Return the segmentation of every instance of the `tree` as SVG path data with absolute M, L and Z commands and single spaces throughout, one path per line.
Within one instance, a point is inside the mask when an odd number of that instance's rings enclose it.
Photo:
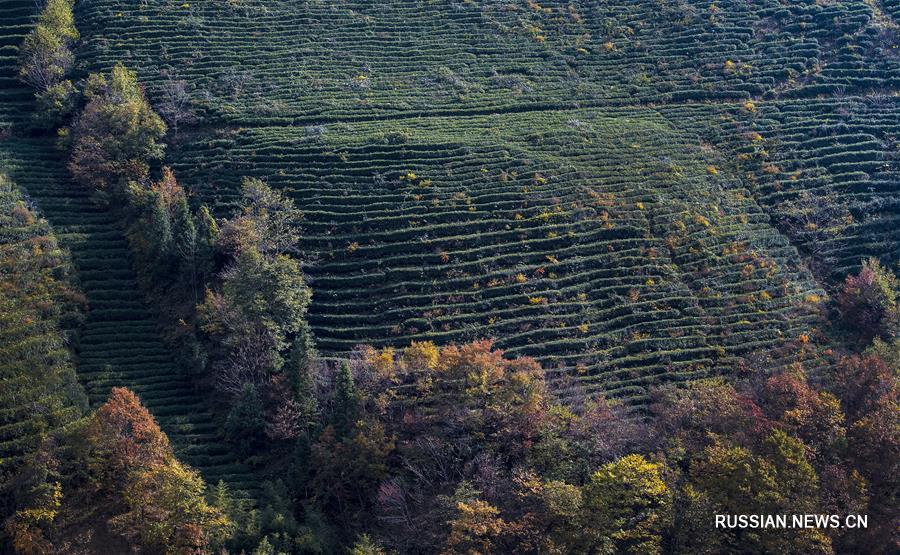
M 781 372 L 769 378 L 762 387 L 759 403 L 772 419 L 780 422 L 784 430 L 798 438 L 823 461 L 840 459 L 846 438 L 845 416 L 841 409 L 840 401 L 831 393 L 817 390 L 808 383 L 802 370 Z
M 349 552 L 349 555 L 386 555 L 386 551 L 368 534 L 361 534 L 358 540 L 354 543 Z
M 76 180 L 94 189 L 108 190 L 112 187 L 123 187 L 127 180 L 141 181 L 147 177 L 150 162 L 162 158 L 164 145 L 158 141 L 166 134 L 166 126 L 162 119 L 153 111 L 138 83 L 136 73 L 117 63 L 108 76 L 95 74 L 89 77 L 85 92 L 88 103 L 75 120 L 68 135 L 72 146 L 69 168 Z
M 238 450 L 244 457 L 255 453 L 265 440 L 265 431 L 266 423 L 264 417 L 264 408 L 262 400 L 254 384 L 249 383 L 244 385 L 242 392 L 229 413 L 225 426 L 226 439 L 238 446 Z
M 182 194 L 175 199 L 172 209 L 172 239 L 174 251 L 180 259 L 184 268 L 185 265 L 192 275 L 196 274 L 193 267 L 197 256 L 197 230 L 188 204 L 186 195 Z
M 487 393 L 493 384 L 502 379 L 504 372 L 504 361 L 502 351 L 493 349 L 493 342 L 489 340 L 481 340 L 462 345 L 451 345 L 444 348 L 441 353 L 441 370 L 447 373 L 449 378 L 463 382 L 467 391 L 471 394 L 480 393 Z
M 177 460 L 166 436 L 134 393 L 124 388 L 113 388 L 107 401 L 87 419 L 67 429 L 59 444 L 60 474 L 66 478 L 62 489 L 78 504 L 61 504 L 66 515 L 59 518 L 61 525 L 70 526 L 74 523 L 95 527 L 97 520 L 106 521 L 110 530 L 122 536 L 132 547 L 155 553 L 192 554 L 204 552 L 211 543 L 220 544 L 231 534 L 231 525 L 226 515 L 205 501 L 205 485 L 199 474 Z M 115 546 L 112 551 L 123 552 L 125 546 Z M 89 516 L 87 522 L 81 512 Z
M 305 315 L 311 296 L 298 262 L 284 253 L 294 249 L 300 234 L 296 226 L 300 216 L 290 200 L 258 180 L 248 179 L 244 182 L 241 214 L 223 223 L 220 231 L 204 220 L 199 225 L 204 234 L 215 235 L 218 249 L 234 259 L 220 274 L 221 289 L 207 291 L 206 300 L 198 308 L 201 327 L 223 348 L 217 368 L 217 382 L 220 388 L 230 393 L 238 393 L 245 383 L 266 384 L 275 372 L 282 368 L 285 354 L 293 337 L 300 336 L 305 328 Z
M 4 529 L 10 540 L 15 553 L 25 555 L 48 555 L 54 552 L 55 547 L 51 539 L 54 525 L 60 512 L 63 495 L 57 464 L 53 453 L 48 449 L 40 449 L 31 455 L 17 476 L 18 485 L 13 489 L 17 507 L 15 511 L 4 523 Z
M 242 184 L 242 197 L 241 212 L 238 216 L 227 221 L 223 227 L 220 242 L 224 250 L 233 254 L 248 250 L 255 249 L 265 258 L 270 259 L 282 255 L 295 252 L 299 239 L 299 224 L 303 217 L 292 201 L 281 193 L 269 187 L 259 179 L 245 178 Z
M 164 266 L 171 253 L 173 240 L 172 227 L 164 197 L 158 192 L 151 192 L 151 202 L 148 207 L 147 220 L 143 232 L 151 243 L 151 250 L 148 258 L 157 262 L 157 267 Z
M 265 330 L 272 335 L 277 351 L 282 351 L 288 346 L 287 339 L 301 330 L 311 295 L 310 289 L 306 286 L 297 260 L 281 255 L 269 260 L 253 249 L 241 253 L 234 265 L 224 272 L 222 289 L 226 302 L 248 322 Z
M 659 391 L 660 398 L 651 406 L 658 437 L 673 445 L 679 444 L 689 452 L 697 453 L 710 443 L 712 435 L 731 437 L 735 444 L 749 447 L 759 443 L 769 431 L 774 424 L 747 393 L 737 391 L 733 385 L 720 378 L 693 382 L 683 388 L 675 388 Z
M 179 125 L 183 123 L 194 123 L 197 119 L 193 109 L 188 87 L 187 81 L 174 78 L 172 75 L 167 75 L 160 92 L 160 101 L 158 105 L 158 111 L 161 116 L 174 131 L 177 135 Z
M 293 391 L 298 398 L 309 398 L 315 399 L 315 379 L 313 375 L 314 368 L 318 358 L 312 331 L 307 322 L 303 321 L 297 332 L 290 353 L 289 363 L 285 370 L 289 382 Z
M 900 311 L 897 304 L 897 293 L 900 288 L 900 283 L 894 274 L 882 266 L 877 259 L 871 258 L 863 262 L 862 268 L 856 276 L 847 276 L 837 300 L 840 312 L 846 323 L 853 327 L 864 343 L 868 343 L 873 337 L 891 337 L 896 333 Z
M 213 273 L 215 265 L 216 243 L 218 240 L 220 232 L 218 224 L 206 205 L 201 205 L 197 211 L 194 218 L 196 231 L 196 239 L 195 244 L 198 275 L 198 283 L 206 283 Z
M 647 461 L 642 455 L 629 455 L 601 467 L 583 488 L 583 500 L 587 515 L 586 525 L 592 527 L 602 543 L 610 542 L 617 553 L 661 553 L 662 534 L 668 522 L 672 494 L 661 477 L 662 465 Z
M 412 341 L 410 345 L 403 350 L 401 359 L 405 368 L 409 371 L 417 371 L 429 373 L 435 370 L 438 366 L 440 358 L 440 350 L 432 341 L 424 341 L 422 342 Z
M 37 109 L 33 117 L 36 124 L 40 127 L 51 129 L 59 125 L 75 111 L 78 99 L 78 92 L 72 82 L 67 79 L 48 87 L 43 91 L 36 94 Z
M 129 482 L 122 493 L 127 506 L 127 511 L 110 519 L 111 527 L 134 543 L 151 552 L 171 554 L 192 554 L 202 552 L 210 542 L 221 542 L 222 538 L 229 535 L 232 525 L 224 513 L 208 504 L 204 498 L 205 484 L 197 472 L 170 458 L 167 462 L 137 473 Z
M 337 437 L 341 438 L 348 434 L 355 425 L 358 412 L 359 399 L 349 365 L 345 362 L 342 362 L 336 378 L 332 402 L 331 420 Z
M 303 433 L 308 438 L 309 431 L 317 424 L 319 409 L 316 395 L 313 371 L 316 358 L 316 353 L 309 327 L 304 323 L 293 344 L 290 355 L 280 375 L 273 385 L 276 405 L 275 416 L 266 433 L 274 439 L 292 439 Z
M 74 59 L 71 49 L 71 44 L 79 38 L 79 34 L 74 25 L 73 0 L 47 0 L 35 26 L 26 37 L 20 50 L 19 75 L 24 81 L 42 93 L 59 84 L 71 69 Z
M 713 520 L 714 514 L 731 514 L 765 515 L 811 512 L 817 507 L 818 477 L 806 458 L 802 442 L 776 429 L 765 441 L 765 455 L 756 455 L 747 449 L 718 442 L 707 447 L 690 465 L 691 484 L 689 490 L 701 493 L 700 498 L 708 501 L 703 519 Z M 789 536 L 779 534 L 777 530 L 747 530 L 739 528 L 718 530 L 712 543 L 719 549 L 769 553 L 831 553 L 830 539 L 818 529 L 805 529 Z
M 166 463 L 172 456 L 171 448 L 167 437 L 161 430 L 155 420 L 132 391 L 119 387 L 113 388 L 108 399 L 92 416 L 87 433 L 87 439 L 92 448 L 91 466 L 101 488 L 114 492 L 119 490 L 128 479 L 131 472 L 140 471 Z
M 560 481 L 548 481 L 540 484 L 536 491 L 542 505 L 541 517 L 545 522 L 547 548 L 548 552 L 580 552 L 586 550 L 590 542 L 589 526 L 585 526 L 584 515 L 584 505 L 582 488 Z
M 471 555 L 494 553 L 498 542 L 509 525 L 499 516 L 500 510 L 481 499 L 475 499 L 468 502 L 459 501 L 456 506 L 457 516 L 449 523 L 451 528 L 443 554 L 448 555 L 462 554 Z
M 272 259 L 264 258 L 255 248 L 240 252 L 235 262 L 223 272 L 221 292 L 208 291 L 205 302 L 198 307 L 200 322 L 205 331 L 220 342 L 228 357 L 218 364 L 217 383 L 222 390 L 233 394 L 239 392 L 246 383 L 265 384 L 273 373 L 283 366 L 282 354 L 288 346 L 288 339 L 302 329 L 311 294 L 296 260 L 280 255 Z

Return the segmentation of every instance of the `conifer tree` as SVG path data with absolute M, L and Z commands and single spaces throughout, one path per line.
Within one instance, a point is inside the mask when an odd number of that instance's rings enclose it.
M 241 392 L 240 396 L 230 412 L 225 425 L 226 438 L 237 445 L 240 452 L 245 455 L 251 454 L 259 447 L 261 442 L 265 437 L 265 429 L 264 408 L 262 400 L 254 384 L 246 384 Z
M 149 207 L 147 236 L 153 247 L 153 259 L 158 261 L 166 258 L 170 255 L 171 251 L 173 235 L 172 234 L 172 229 L 164 199 L 159 193 L 153 195 L 152 202 Z
M 303 429 L 308 429 L 316 423 L 319 408 L 315 392 L 314 377 L 312 373 L 316 354 L 311 332 L 305 321 L 291 349 L 291 355 L 285 367 L 285 372 L 295 400 L 300 410 L 300 423 Z
M 345 437 L 352 429 L 356 420 L 359 400 L 352 374 L 349 366 L 346 362 L 342 362 L 336 380 L 333 399 L 332 414 L 332 423 L 337 437 Z

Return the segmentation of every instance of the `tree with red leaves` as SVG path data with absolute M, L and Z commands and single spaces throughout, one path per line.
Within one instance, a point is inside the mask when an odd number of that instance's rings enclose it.
M 89 426 L 87 439 L 93 448 L 92 466 L 101 484 L 113 491 L 118 491 L 119 487 L 129 479 L 130 473 L 145 470 L 167 463 L 174 457 L 167 437 L 159 427 L 155 420 L 132 391 L 125 388 L 113 388 L 107 401 L 96 411 Z
M 884 338 L 892 337 L 896 334 L 900 313 L 897 303 L 897 292 L 900 287 L 900 282 L 892 272 L 881 265 L 877 259 L 871 258 L 863 262 L 860 272 L 856 275 L 847 276 L 842 289 L 837 299 L 841 315 L 847 324 L 853 327 L 863 343 L 868 343 L 872 338 L 880 336 Z

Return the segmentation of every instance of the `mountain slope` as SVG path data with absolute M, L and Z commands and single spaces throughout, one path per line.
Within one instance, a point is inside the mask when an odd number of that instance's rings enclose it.
M 258 176 L 289 192 L 306 214 L 304 246 L 313 289 L 310 319 L 324 352 L 337 356 L 361 341 L 388 346 L 426 338 L 444 342 L 491 336 L 512 353 L 536 355 L 553 373 L 565 398 L 592 389 L 642 402 L 652 384 L 727 371 L 740 359 L 788 339 L 814 337 L 824 292 L 870 255 L 895 264 L 899 252 L 894 238 L 896 162 L 889 154 L 896 146 L 897 28 L 890 11 L 873 2 L 620 1 L 255 2 L 132 5 L 121 0 L 96 0 L 79 6 L 82 69 L 96 72 L 120 60 L 137 68 L 154 102 L 164 106 L 183 79 L 200 125 L 184 132 L 169 151 L 180 179 L 222 214 L 230 212 L 241 175 Z
M 87 406 L 87 399 L 76 378 L 69 345 L 80 319 L 82 298 L 73 285 L 72 266 L 68 253 L 61 248 L 46 220 L 35 213 L 34 208 L 7 176 L 4 164 L 0 163 L 0 381 L 3 385 L 0 395 L 0 489 L 6 491 L 7 483 L 21 463 L 40 446 L 45 438 L 83 415 Z
M 255 478 L 245 466 L 236 463 L 235 457 L 223 443 L 204 397 L 179 370 L 159 336 L 156 319 L 140 291 L 132 265 L 130 251 L 123 232 L 110 212 L 94 204 L 85 192 L 69 179 L 59 160 L 59 152 L 45 139 L 16 139 L 0 142 L 0 158 L 11 174 L 42 210 L 65 246 L 70 249 L 81 287 L 87 299 L 88 311 L 78 339 L 76 370 L 93 406 L 102 403 L 113 386 L 127 387 L 139 395 L 171 440 L 180 458 L 200 470 L 209 483 L 222 479 L 236 490 L 251 490 L 256 488 Z
M 131 253 L 121 226 L 111 212 L 94 204 L 85 190 L 70 180 L 59 150 L 54 147 L 54 137 L 25 138 L 21 134 L 35 103 L 32 92 L 16 78 L 17 48 L 29 27 L 35 10 L 33 2 L 2 0 L 0 4 L 0 41 L 11 46 L 4 50 L 8 55 L 0 58 L 0 81 L 3 85 L 0 106 L 0 120 L 16 124 L 0 142 L 0 162 L 9 174 L 38 206 L 65 247 L 70 250 L 79 282 L 88 304 L 86 320 L 78 335 L 75 366 L 78 378 L 84 386 L 92 405 L 103 403 L 112 387 L 125 386 L 138 394 L 171 439 L 179 457 L 200 470 L 209 483 L 223 480 L 236 491 L 256 490 L 258 483 L 247 467 L 236 462 L 236 458 L 223 442 L 206 400 L 185 375 L 180 372 L 159 335 L 156 317 L 139 288 L 132 264 Z

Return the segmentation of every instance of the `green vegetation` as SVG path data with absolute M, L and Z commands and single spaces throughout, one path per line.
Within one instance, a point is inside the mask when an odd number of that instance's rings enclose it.
M 723 174 L 713 175 L 707 169 L 723 162 L 700 151 L 691 140 L 650 111 L 545 112 L 478 118 L 448 118 L 345 124 L 310 142 L 301 128 L 267 127 L 189 143 L 177 155 L 172 168 L 204 198 L 217 198 L 226 207 L 238 190 L 238 176 L 249 171 L 290 194 L 303 216 L 300 251 L 319 256 L 307 269 L 316 291 L 309 318 L 322 352 L 337 355 L 364 341 L 378 346 L 427 339 L 443 343 L 493 335 L 509 353 L 532 355 L 551 371 L 575 379 L 561 393 L 576 397 L 583 388 L 643 400 L 649 385 L 725 371 L 739 356 L 811 332 L 821 291 L 798 261 L 797 253 L 746 191 Z M 382 134 L 413 128 L 404 144 L 386 144 Z
M 92 202 L 90 193 L 71 180 L 52 141 L 19 139 L 0 144 L 0 157 L 10 173 L 41 207 L 65 246 L 70 249 L 81 287 L 89 307 L 77 344 L 77 374 L 94 406 L 105 401 L 112 387 L 125 386 L 137 393 L 170 438 L 179 457 L 202 472 L 206 481 L 212 484 L 224 479 L 235 494 L 259 488 L 257 480 L 246 466 L 237 463 L 236 458 L 222 442 L 222 436 L 210 407 L 211 402 L 196 390 L 187 372 L 176 363 L 158 328 L 156 314 L 149 309 L 135 270 L 130 246 L 117 216 Z
M 865 345 L 876 337 L 893 337 L 897 335 L 900 322 L 900 309 L 897 304 L 896 296 L 900 288 L 900 283 L 890 271 L 883 268 L 875 258 L 865 261 L 859 274 L 855 276 L 848 276 L 838 298 L 839 309 L 843 318 L 860 335 Z
M 738 0 L 707 1 L 627 0 L 615 2 L 547 0 L 403 2 L 398 0 L 290 3 L 255 0 L 176 2 L 136 5 L 125 0 L 97 0 L 79 8 L 79 23 L 85 36 L 83 52 L 95 71 L 122 62 L 136 67 L 151 91 L 162 90 L 171 79 L 187 81 L 191 98 L 205 120 L 245 125 L 296 124 L 428 114 L 492 113 L 590 105 L 613 105 L 696 101 L 743 102 L 765 96 L 809 97 L 841 91 L 848 96 L 897 87 L 896 23 L 880 15 L 879 2 L 847 0 L 829 2 L 765 0 L 751 4 Z
M 0 183 L 0 348 L 11 384 L 25 383 L 25 396 L 5 392 L 0 426 L 3 550 L 21 553 L 82 552 L 203 553 L 893 553 L 898 544 L 898 315 L 897 241 L 899 3 L 891 1 L 587 0 L 272 1 L 250 0 L 171 2 L 0 0 L 0 162 L 29 196 Z M 867 514 L 868 527 L 782 529 L 713 527 L 714 515 Z M 31 204 L 38 204 L 73 257 L 71 266 Z M 85 296 L 71 292 L 73 272 Z
M 862 530 L 768 530 L 716 529 L 706 524 L 717 514 L 802 514 L 807 513 L 884 515 L 896 509 L 895 454 L 900 446 L 894 428 L 897 388 L 896 360 L 881 358 L 898 347 L 879 343 L 861 357 L 843 358 L 824 389 L 811 384 L 806 375 L 809 345 L 798 342 L 757 361 L 759 368 L 771 368 L 774 360 L 792 359 L 791 367 L 746 378 L 698 380 L 686 387 L 657 390 L 644 421 L 629 419 L 621 406 L 600 399 L 569 409 L 550 397 L 540 366 L 528 358 L 508 359 L 487 341 L 441 347 L 419 342 L 400 350 L 359 347 L 345 364 L 326 373 L 328 385 L 319 397 L 324 412 L 309 438 L 301 437 L 290 461 L 279 462 L 291 471 L 291 489 L 300 495 L 296 507 L 310 525 L 325 516 L 337 529 L 317 531 L 319 539 L 348 542 L 361 533 L 391 552 L 441 551 L 447 553 L 493 552 L 554 553 L 702 553 L 731 549 L 765 553 L 879 552 L 895 531 L 889 518 Z M 267 540 L 287 553 L 306 540 L 303 533 L 292 538 L 277 532 Z
M 116 65 L 108 76 L 101 74 L 91 74 L 83 92 L 87 103 L 75 119 L 70 130 L 66 130 L 66 136 L 71 142 L 71 156 L 69 168 L 75 180 L 86 186 L 104 190 L 127 181 L 145 179 L 149 171 L 148 162 L 162 158 L 164 146 L 158 142 L 165 134 L 166 127 L 163 121 L 148 104 L 138 84 L 136 74 L 121 65 Z
M 36 25 L 26 37 L 21 48 L 20 75 L 22 79 L 41 93 L 61 84 L 74 63 L 74 56 L 71 50 L 72 43 L 80 37 L 74 25 L 71 0 L 48 0 L 41 13 Z
M 291 347 L 289 339 L 295 337 L 305 325 L 304 317 L 310 300 L 310 292 L 304 281 L 298 262 L 286 255 L 296 249 L 297 238 L 295 226 L 298 215 L 290 201 L 258 180 L 247 180 L 244 184 L 242 211 L 236 218 L 222 222 L 217 247 L 231 258 L 218 277 L 222 290 L 208 289 L 204 303 L 198 308 L 201 327 L 219 347 L 213 349 L 217 385 L 221 390 L 233 394 L 241 393 L 248 385 L 259 387 L 269 382 L 274 372 L 280 371 L 284 363 L 283 354 Z
M 73 286 L 71 261 L 68 253 L 61 248 L 46 221 L 38 215 L 6 175 L 0 173 L 0 372 L 4 385 L 0 399 L 0 494 L 9 495 L 10 481 L 24 460 L 38 448 L 47 436 L 80 417 L 87 405 L 85 394 L 77 382 L 69 349 L 75 328 L 83 318 L 84 298 Z
M 898 103 L 896 98 L 879 93 L 863 97 L 835 96 L 830 98 L 756 103 L 752 112 L 741 106 L 669 106 L 660 111 L 676 126 L 689 129 L 720 150 L 766 212 L 770 213 L 774 225 L 785 234 L 807 259 L 812 271 L 823 281 L 837 284 L 849 273 L 858 270 L 863 259 L 876 256 L 889 266 L 896 263 L 897 217 L 895 200 L 890 192 L 900 173 L 897 159 L 893 152 L 898 142 Z

